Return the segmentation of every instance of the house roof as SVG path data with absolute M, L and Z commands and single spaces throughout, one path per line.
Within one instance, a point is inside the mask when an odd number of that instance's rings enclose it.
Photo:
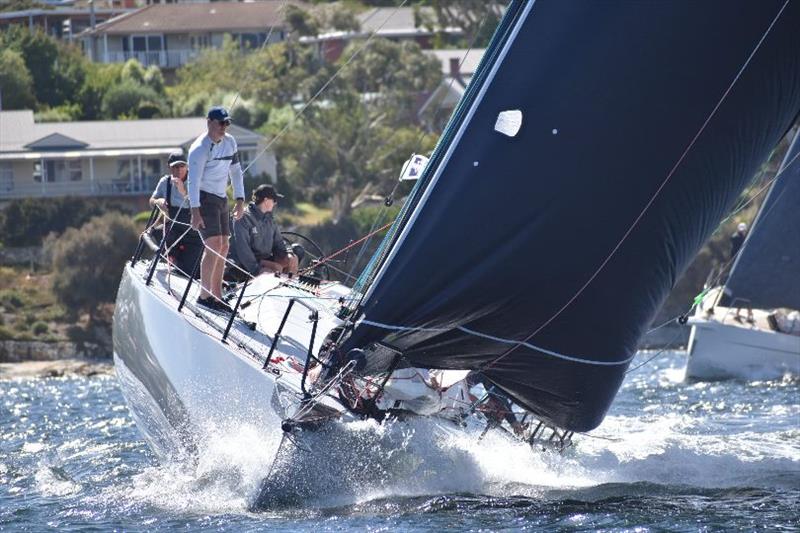
M 476 49 L 430 50 L 424 52 L 439 60 L 441 65 L 441 72 L 446 76 L 451 73 L 450 64 L 451 59 L 456 59 L 460 62 L 459 71 L 465 78 L 470 78 L 476 70 L 485 51 L 485 48 Z
M 129 120 L 103 121 L 55 122 L 35 123 L 33 112 L 29 110 L 0 112 L 0 153 L 8 156 L 13 153 L 25 154 L 33 150 L 44 152 L 55 149 L 90 150 L 167 149 L 188 145 L 206 129 L 206 117 Z M 241 146 L 254 146 L 265 138 L 261 135 L 233 124 L 230 132 Z
M 70 17 L 83 17 L 87 18 L 91 17 L 89 9 L 74 7 L 56 7 L 54 8 L 36 8 L 14 11 L 9 11 L 0 13 L 0 23 L 10 20 L 41 16 L 69 18 Z M 122 8 L 98 8 L 94 11 L 96 15 L 106 17 L 112 15 L 117 15 L 131 11 L 133 10 Z
M 400 8 L 388 7 L 386 8 L 375 8 L 369 9 L 357 15 L 361 28 L 359 32 L 334 31 L 325 33 L 314 37 L 307 37 L 301 38 L 301 42 L 316 42 L 334 39 L 342 39 L 361 38 L 374 34 L 381 37 L 410 37 L 431 35 L 435 32 L 424 26 L 417 26 L 414 12 L 415 8 L 408 7 Z M 432 18 L 434 14 L 433 8 L 423 7 L 419 10 Z M 463 31 L 458 28 L 447 28 L 443 31 L 450 33 L 459 34 Z
M 95 30 L 86 30 L 84 34 L 98 34 L 117 35 L 159 33 L 228 32 L 247 30 L 251 31 L 256 30 L 266 31 L 270 28 L 280 26 L 284 23 L 282 11 L 287 4 L 300 4 L 300 2 L 289 0 L 264 0 L 252 2 L 173 3 L 169 4 L 153 4 L 133 12 L 121 15 L 98 25 Z

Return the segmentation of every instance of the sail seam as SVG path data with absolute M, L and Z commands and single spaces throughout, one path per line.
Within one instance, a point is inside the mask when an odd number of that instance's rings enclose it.
M 630 363 L 634 359 L 635 355 L 621 361 L 600 361 L 578 357 L 566 355 L 534 345 L 528 342 L 521 342 L 516 340 L 499 337 L 479 332 L 459 325 L 456 329 L 469 335 L 494 341 L 506 344 L 520 345 L 556 358 L 572 362 L 600 366 L 616 366 Z M 433 328 L 413 327 L 390 325 L 372 321 L 363 318 L 359 323 L 388 330 L 399 331 L 413 331 L 420 332 L 441 333 L 446 332 L 451 330 L 447 328 Z

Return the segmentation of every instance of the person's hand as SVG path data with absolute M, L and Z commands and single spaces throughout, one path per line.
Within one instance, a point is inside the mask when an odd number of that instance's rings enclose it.
M 199 207 L 192 207 L 191 210 L 191 224 L 193 229 L 196 230 L 204 229 L 205 225 L 201 216 Z
M 234 220 L 240 220 L 244 213 L 244 204 L 242 200 L 237 200 L 235 205 L 234 207 L 233 214 Z
M 154 200 L 154 204 L 163 214 L 168 215 L 168 212 L 166 208 L 166 200 L 162 198 L 161 198 Z

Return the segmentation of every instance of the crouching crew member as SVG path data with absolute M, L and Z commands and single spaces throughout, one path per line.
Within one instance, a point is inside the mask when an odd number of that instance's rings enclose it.
M 252 202 L 248 205 L 243 217 L 233 221 L 229 258 L 238 268 L 229 266 L 226 272 L 226 278 L 235 281 L 243 281 L 248 273 L 254 277 L 262 273 L 285 273 L 296 274 L 298 270 L 298 260 L 291 247 L 283 238 L 279 227 L 273 217 L 273 211 L 279 198 L 284 197 L 270 185 L 262 184 L 252 192 Z

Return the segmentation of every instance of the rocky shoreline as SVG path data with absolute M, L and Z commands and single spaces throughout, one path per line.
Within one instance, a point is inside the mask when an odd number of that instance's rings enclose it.
M 111 348 L 97 343 L 68 341 L 33 341 L 5 340 L 0 342 L 0 363 L 13 363 L 27 361 L 55 361 L 67 358 L 92 359 L 111 359 Z
M 113 362 L 109 359 L 59 359 L 61 360 L 9 362 L 0 363 L 0 380 L 35 378 L 81 376 L 85 377 L 111 375 L 113 374 Z

